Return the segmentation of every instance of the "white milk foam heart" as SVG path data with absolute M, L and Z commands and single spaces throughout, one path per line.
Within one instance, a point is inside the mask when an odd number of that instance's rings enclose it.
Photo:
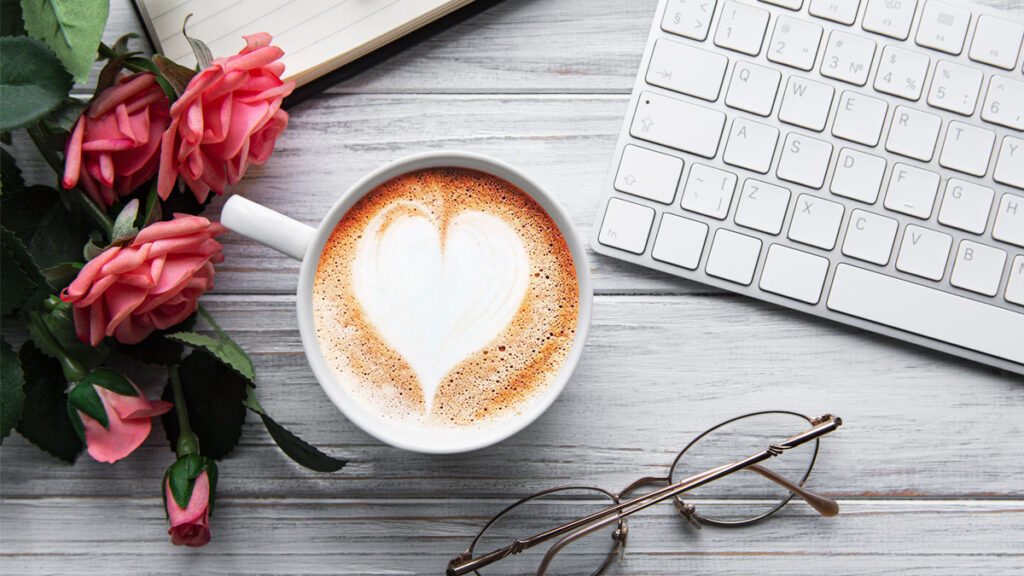
M 352 268 L 353 291 L 368 320 L 390 347 L 403 357 L 419 378 L 428 415 L 434 395 L 445 375 L 469 356 L 485 347 L 504 331 L 520 307 L 529 284 L 530 262 L 520 236 L 502 219 L 481 211 L 467 210 L 454 216 L 442 234 L 424 206 L 411 202 L 395 203 L 375 216 L 367 226 L 357 246 Z M 388 214 L 399 207 L 406 213 L 395 217 Z

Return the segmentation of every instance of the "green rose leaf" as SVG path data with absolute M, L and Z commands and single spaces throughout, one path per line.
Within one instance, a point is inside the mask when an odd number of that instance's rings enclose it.
M 59 291 L 66 287 L 73 281 L 84 266 L 83 264 L 75 262 L 66 262 L 41 270 L 42 275 L 53 290 Z
M 103 427 L 109 429 L 109 421 L 104 404 L 94 386 L 82 382 L 74 386 L 68 394 L 68 407 L 69 417 L 74 425 L 80 437 L 84 442 L 84 427 L 81 427 L 81 422 L 76 411 L 80 411 L 99 422 Z
M 4 36 L 20 36 L 25 34 L 24 23 L 22 19 L 20 6 L 18 0 L 0 0 L 0 33 Z
M 223 458 L 237 445 L 247 411 L 242 404 L 246 394 L 247 380 L 237 372 L 204 351 L 194 351 L 180 362 L 179 373 L 191 428 L 197 437 L 203 454 L 215 459 Z M 171 447 L 176 446 L 180 432 L 176 413 L 172 411 L 162 415 L 162 421 Z M 169 382 L 163 392 L 163 400 L 173 401 L 173 393 Z
M 18 432 L 28 440 L 50 454 L 69 463 L 73 463 L 82 448 L 82 443 L 67 415 L 67 395 L 64 391 L 66 384 L 60 363 L 47 357 L 34 346 L 32 342 L 27 342 L 21 348 L 19 354 L 21 368 L 24 374 L 24 405 L 21 418 L 17 426 Z
M 131 199 L 120 212 L 116 218 L 113 226 L 112 239 L 111 244 L 127 243 L 133 239 L 137 235 L 139 231 L 134 225 L 139 209 L 139 199 Z
M 187 86 L 191 80 L 196 74 L 195 70 L 185 67 L 169 59 L 158 54 L 153 57 L 153 62 L 162 75 L 168 82 L 178 95 L 183 94 Z
M 295 462 L 309 469 L 320 472 L 335 472 L 346 465 L 347 461 L 336 459 L 326 454 L 297 436 L 271 418 L 254 397 L 254 387 L 248 386 L 244 405 L 259 415 L 272 438 L 282 451 Z
M 72 87 L 72 79 L 54 55 L 42 42 L 26 36 L 12 37 L 0 37 L 0 132 L 6 132 L 27 126 L 44 117 L 63 103 Z
M 7 437 L 16 424 L 20 420 L 24 403 L 24 376 L 18 356 L 5 338 L 0 337 L 0 442 Z
M 46 43 L 63 63 L 65 69 L 72 74 L 77 81 L 87 81 L 99 45 L 109 12 L 109 0 L 21 0 L 22 12 L 26 30 L 29 35 Z
M 169 334 L 167 338 L 207 352 L 223 363 L 230 367 L 247 380 L 249 384 L 254 384 L 254 368 L 251 360 L 241 347 L 236 344 L 219 326 L 200 304 L 198 308 L 199 313 L 215 330 L 217 334 L 216 338 L 193 332 L 180 332 Z
M 8 229 L 0 226 L 0 311 L 4 317 L 20 309 L 33 307 L 40 302 L 49 288 L 24 244 Z
M 82 369 L 87 371 L 99 366 L 109 353 L 109 349 L 102 341 L 96 348 L 80 340 L 75 330 L 71 305 L 60 300 L 55 296 L 49 296 L 45 303 L 46 312 L 33 312 L 30 316 L 29 331 L 36 345 L 47 355 L 59 361 L 65 354 Z
M 70 133 L 78 119 L 88 106 L 87 103 L 75 98 L 67 98 L 58 109 L 51 113 L 47 120 L 48 123 L 61 134 Z M 62 146 L 65 143 L 61 142 Z
M 190 502 L 196 479 L 204 469 L 204 459 L 201 455 L 193 453 L 181 458 L 169 467 L 165 476 L 173 498 L 179 507 L 186 508 Z

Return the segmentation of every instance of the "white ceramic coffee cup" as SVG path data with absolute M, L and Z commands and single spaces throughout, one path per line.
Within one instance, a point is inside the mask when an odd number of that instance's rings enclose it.
M 222 209 L 221 222 L 228 228 L 302 262 L 297 293 L 297 309 L 300 333 L 307 359 L 317 379 L 328 396 L 346 417 L 377 439 L 396 447 L 423 453 L 459 453 L 490 446 L 520 431 L 540 416 L 555 400 L 569 379 L 581 355 L 589 328 L 593 299 L 585 250 L 566 213 L 552 196 L 520 171 L 503 162 L 485 156 L 463 152 L 441 151 L 408 156 L 377 169 L 360 180 L 341 196 L 317 227 L 313 228 L 240 196 L 231 196 Z M 335 378 L 321 351 L 314 327 L 312 296 L 315 273 L 324 245 L 338 222 L 359 199 L 382 183 L 407 172 L 430 167 L 459 167 L 477 170 L 497 176 L 517 186 L 540 204 L 558 226 L 571 252 L 575 266 L 579 297 L 578 317 L 574 341 L 557 377 L 540 396 L 532 399 L 519 412 L 496 423 L 467 428 L 464 433 L 454 432 L 440 436 L 418 434 L 358 402 Z

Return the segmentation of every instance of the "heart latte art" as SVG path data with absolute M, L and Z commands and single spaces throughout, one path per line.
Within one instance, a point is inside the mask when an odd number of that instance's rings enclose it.
M 465 427 L 496 420 L 516 413 L 555 379 L 572 346 L 577 319 L 578 293 L 575 270 L 569 249 L 553 221 L 542 208 L 516 186 L 491 175 L 465 169 L 443 168 L 410 172 L 384 183 L 361 199 L 337 224 L 320 259 L 314 285 L 314 318 L 320 346 L 338 381 L 365 406 L 383 417 L 431 428 Z

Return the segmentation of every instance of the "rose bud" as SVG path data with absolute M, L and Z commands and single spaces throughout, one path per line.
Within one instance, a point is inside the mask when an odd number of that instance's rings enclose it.
M 71 389 L 68 396 L 68 413 L 74 427 L 87 446 L 88 453 L 97 461 L 112 463 L 125 457 L 135 450 L 150 434 L 152 417 L 168 412 L 174 405 L 168 402 L 147 399 L 133 383 L 123 376 L 107 368 L 99 368 L 90 373 Z
M 200 203 L 205 202 L 211 190 L 222 195 L 227 184 L 234 184 L 243 177 L 249 164 L 263 165 L 270 156 L 276 139 L 284 130 L 288 121 L 288 114 L 280 108 L 283 98 L 293 91 L 294 81 L 283 82 L 280 77 L 284 70 L 283 63 L 276 61 L 284 55 L 280 48 L 270 45 L 271 37 L 266 32 L 245 37 L 247 45 L 239 54 L 225 58 L 218 58 L 192 78 L 184 91 L 171 107 L 171 124 L 163 136 L 157 193 L 165 200 L 173 189 L 176 178 L 180 175 Z
M 75 326 L 79 339 L 97 346 L 105 336 L 112 336 L 122 344 L 136 344 L 157 329 L 166 329 L 183 321 L 195 311 L 198 297 L 213 287 L 214 273 L 213 264 L 223 261 L 222 247 L 214 238 L 224 232 L 223 226 L 198 216 L 176 214 L 173 220 L 154 223 L 140 231 L 129 245 L 108 248 L 85 265 L 74 280 L 61 294 L 61 299 L 73 305 Z
M 163 485 L 163 495 L 168 519 L 170 523 L 169 532 L 173 544 L 197 547 L 207 544 L 211 537 L 209 523 L 217 477 L 217 470 L 214 462 L 197 454 L 191 454 L 181 458 L 170 467 L 165 475 Z
M 151 72 L 120 77 L 116 84 L 100 92 L 77 121 L 66 144 L 66 158 L 63 186 L 70 189 L 80 184 L 96 202 L 106 206 L 112 205 L 117 197 L 127 195 L 156 174 L 159 164 L 159 151 L 161 136 L 170 122 L 169 103 L 167 96 L 156 82 L 156 78 Z

